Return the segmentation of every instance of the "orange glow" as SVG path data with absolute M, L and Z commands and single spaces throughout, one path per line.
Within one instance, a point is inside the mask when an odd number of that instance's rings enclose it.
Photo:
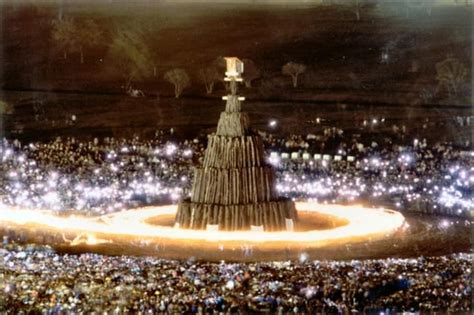
M 347 242 L 376 237 L 381 238 L 387 237 L 404 225 L 405 219 L 402 214 L 396 211 L 363 207 L 356 205 L 347 206 L 335 205 L 325 205 L 308 202 L 295 203 L 298 211 L 331 215 L 345 219 L 350 223 L 346 225 L 327 230 L 315 230 L 300 232 L 289 232 L 285 231 L 275 232 L 237 231 L 230 232 L 222 231 L 187 230 L 165 226 L 159 226 L 146 223 L 146 219 L 167 215 L 173 215 L 177 209 L 176 205 L 139 208 L 93 218 L 78 216 L 70 216 L 66 217 L 54 215 L 51 211 L 35 210 L 25 210 L 4 206 L 0 208 L 0 220 L 1 224 L 34 225 L 35 229 L 46 230 L 53 229 L 76 233 L 78 236 L 72 241 L 68 241 L 72 246 L 83 243 L 90 245 L 101 244 L 109 241 L 99 239 L 94 235 L 99 234 L 112 237 L 117 236 L 124 236 L 167 239 L 172 240 L 189 240 L 211 242 L 223 242 L 236 241 L 248 243 L 293 243 L 311 245 L 325 244 L 342 241 Z

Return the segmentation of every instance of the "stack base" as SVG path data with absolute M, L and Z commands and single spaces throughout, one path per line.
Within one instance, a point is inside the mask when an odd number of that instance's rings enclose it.
M 279 231 L 286 230 L 286 219 L 292 219 L 295 223 L 297 219 L 297 214 L 294 202 L 288 199 L 282 198 L 278 200 L 259 203 L 239 205 L 223 205 L 196 203 L 186 199 L 179 204 L 175 222 L 179 224 L 180 228 L 199 229 L 206 229 L 208 225 L 218 225 L 218 229 L 227 231 L 250 230 L 252 226 L 263 226 L 265 231 Z

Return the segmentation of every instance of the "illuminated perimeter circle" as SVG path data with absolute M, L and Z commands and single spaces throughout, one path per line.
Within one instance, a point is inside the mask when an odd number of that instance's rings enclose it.
M 347 243 L 385 238 L 397 231 L 405 224 L 405 217 L 400 213 L 395 211 L 377 208 L 368 208 L 356 205 L 345 206 L 339 205 L 326 205 L 308 202 L 295 203 L 299 213 L 329 215 L 345 220 L 348 224 L 330 229 L 322 230 L 269 232 L 255 231 L 218 231 L 182 229 L 169 226 L 155 225 L 146 222 L 152 219 L 174 216 L 178 206 L 173 205 L 139 208 L 93 218 L 89 218 L 78 216 L 56 216 L 51 211 L 31 210 L 22 210 L 15 208 L 3 206 L 0 210 L 0 220 L 1 224 L 20 225 L 25 228 L 32 227 L 35 231 L 50 232 L 76 233 L 86 235 L 84 243 L 94 245 L 98 243 L 113 242 L 113 237 L 127 237 L 143 239 L 153 239 L 157 238 L 162 242 L 168 240 L 175 244 L 189 241 L 198 244 L 202 242 L 209 242 L 222 244 L 226 242 L 255 243 L 259 246 L 272 245 L 297 246 L 319 247 L 343 242 Z

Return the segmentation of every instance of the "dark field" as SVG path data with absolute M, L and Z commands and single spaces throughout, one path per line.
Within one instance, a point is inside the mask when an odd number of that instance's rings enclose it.
M 146 65 L 150 71 L 134 78 L 132 83 L 149 95 L 172 95 L 172 86 L 163 80 L 163 73 L 172 68 L 183 68 L 190 74 L 192 85 L 183 94 L 188 95 L 205 95 L 204 85 L 198 79 L 198 70 L 207 66 L 219 56 L 235 56 L 253 59 L 261 74 L 243 94 L 257 99 L 373 103 L 385 103 L 405 106 L 423 103 L 457 104 L 466 106 L 470 104 L 471 87 L 468 79 L 455 98 L 447 99 L 446 91 L 437 87 L 435 64 L 445 59 L 449 53 L 471 68 L 472 7 L 447 5 L 435 6 L 430 16 L 422 9 L 406 11 L 402 5 L 364 5 L 361 12 L 361 20 L 357 22 L 352 6 L 320 5 L 279 5 L 185 4 L 157 3 L 145 5 L 139 2 L 113 3 L 65 2 L 62 8 L 41 2 L 30 5 L 16 4 L 2 1 L 2 28 L 3 68 L 0 86 L 7 90 L 71 91 L 93 93 L 123 93 L 122 86 L 129 73 L 122 71 L 116 57 L 109 50 L 118 30 L 126 30 L 137 34 L 147 53 Z M 84 50 L 84 62 L 80 63 L 78 51 L 71 51 L 65 60 L 59 44 L 52 39 L 52 24 L 60 18 L 80 21 L 91 19 L 97 23 L 102 35 L 100 42 Z M 281 74 L 282 65 L 290 61 L 306 64 L 308 70 L 301 75 L 299 87 L 292 89 L 290 78 Z M 424 90 L 435 95 L 427 99 L 420 96 Z M 214 95 L 223 95 L 223 88 L 219 85 Z
M 64 2 L 62 8 L 50 2 L 20 3 L 5 1 L 0 3 L 1 11 L 0 99 L 13 106 L 13 115 L 4 115 L 5 135 L 30 140 L 43 140 L 61 136 L 94 137 L 109 136 L 130 137 L 136 134 L 146 138 L 154 136 L 156 129 L 168 130 L 174 128 L 174 137 L 190 138 L 207 132 L 214 127 L 223 104 L 219 97 L 227 93 L 220 82 L 216 83 L 213 93 L 207 95 L 197 71 L 208 66 L 219 56 L 235 56 L 252 59 L 261 73 L 250 86 L 240 91 L 249 100 L 244 104 L 256 129 L 267 130 L 269 119 L 278 119 L 278 126 L 270 131 L 281 134 L 318 132 L 325 126 L 341 126 L 346 132 L 377 138 L 394 125 L 406 126 L 410 135 L 435 139 L 463 141 L 470 138 L 470 131 L 453 123 L 456 116 L 471 116 L 471 73 L 472 7 L 448 5 L 434 6 L 430 16 L 424 9 L 406 10 L 402 5 L 370 4 L 362 6 L 360 22 L 356 18 L 352 6 L 329 5 L 193 4 L 158 2 Z M 81 64 L 77 49 L 72 49 L 65 60 L 61 46 L 52 36 L 53 26 L 59 19 L 81 21 L 92 20 L 99 26 L 101 42 L 84 47 L 84 59 Z M 139 52 L 147 51 L 143 73 L 131 75 L 111 52 L 113 40 L 123 31 L 133 33 L 140 41 Z M 444 60 L 448 54 L 458 59 L 469 72 L 455 95 L 449 95 L 436 79 L 436 64 Z M 184 68 L 191 78 L 191 86 L 185 90 L 181 99 L 174 99 L 172 85 L 163 80 L 163 74 L 171 68 Z M 292 88 L 290 77 L 281 74 L 282 65 L 290 61 L 306 64 L 307 70 L 300 75 L 298 87 Z M 145 98 L 128 98 L 123 88 L 128 77 L 131 84 L 145 93 Z M 360 129 L 363 119 L 371 120 L 385 118 L 385 122 L 373 128 Z M 323 119 L 319 125 L 313 124 L 317 117 Z
M 192 138 L 214 130 L 220 113 L 224 108 L 224 102 L 218 98 L 184 98 L 180 99 L 168 98 L 134 98 L 121 95 L 68 94 L 34 92 L 9 92 L 4 94 L 4 99 L 15 104 L 15 112 L 7 117 L 5 124 L 8 136 L 26 140 L 46 140 L 60 136 L 74 136 L 80 138 L 86 138 L 106 136 L 129 137 L 136 135 L 146 138 L 154 137 L 156 130 L 163 130 L 168 134 L 170 128 L 174 128 L 174 138 Z M 455 116 L 467 117 L 471 115 L 471 108 L 438 106 L 428 106 L 364 105 L 339 103 L 285 102 L 270 102 L 248 99 L 244 104 L 244 110 L 249 112 L 252 125 L 255 129 L 272 132 L 281 135 L 296 134 L 321 133 L 322 128 L 336 126 L 344 129 L 346 133 L 360 134 L 362 138 L 377 139 L 387 132 L 391 132 L 392 125 L 405 126 L 411 137 L 407 137 L 408 143 L 415 137 L 425 138 L 429 140 L 462 142 L 471 138 L 470 128 L 457 126 Z M 378 125 L 362 128 L 364 119 L 370 122 L 374 118 L 378 119 Z M 278 121 L 276 128 L 269 127 L 268 122 L 273 119 Z M 77 117 L 75 123 L 70 119 L 73 114 Z M 320 124 L 315 123 L 317 117 L 321 119 Z M 381 118 L 386 118 L 382 124 Z

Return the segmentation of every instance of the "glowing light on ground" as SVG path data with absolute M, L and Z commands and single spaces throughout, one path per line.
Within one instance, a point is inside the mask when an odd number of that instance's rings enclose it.
M 222 231 L 187 230 L 167 226 L 153 225 L 146 222 L 150 219 L 165 216 L 171 216 L 175 214 L 177 206 L 173 205 L 141 208 L 93 218 L 77 216 L 57 216 L 52 211 L 26 210 L 4 206 L 0 207 L 0 223 L 4 225 L 32 227 L 37 231 L 49 232 L 76 233 L 77 237 L 71 241 L 66 240 L 71 246 L 81 244 L 95 245 L 110 242 L 102 238 L 122 236 L 137 238 L 156 238 L 173 241 L 200 241 L 216 243 L 229 242 L 240 242 L 266 244 L 280 243 L 312 246 L 325 245 L 341 241 L 348 242 L 387 237 L 404 225 L 405 219 L 401 213 L 395 211 L 357 206 L 325 205 L 308 202 L 295 203 L 299 212 L 314 213 L 333 216 L 347 220 L 349 224 L 326 230 L 313 230 L 301 232 L 271 232 L 249 231 L 228 232 Z

